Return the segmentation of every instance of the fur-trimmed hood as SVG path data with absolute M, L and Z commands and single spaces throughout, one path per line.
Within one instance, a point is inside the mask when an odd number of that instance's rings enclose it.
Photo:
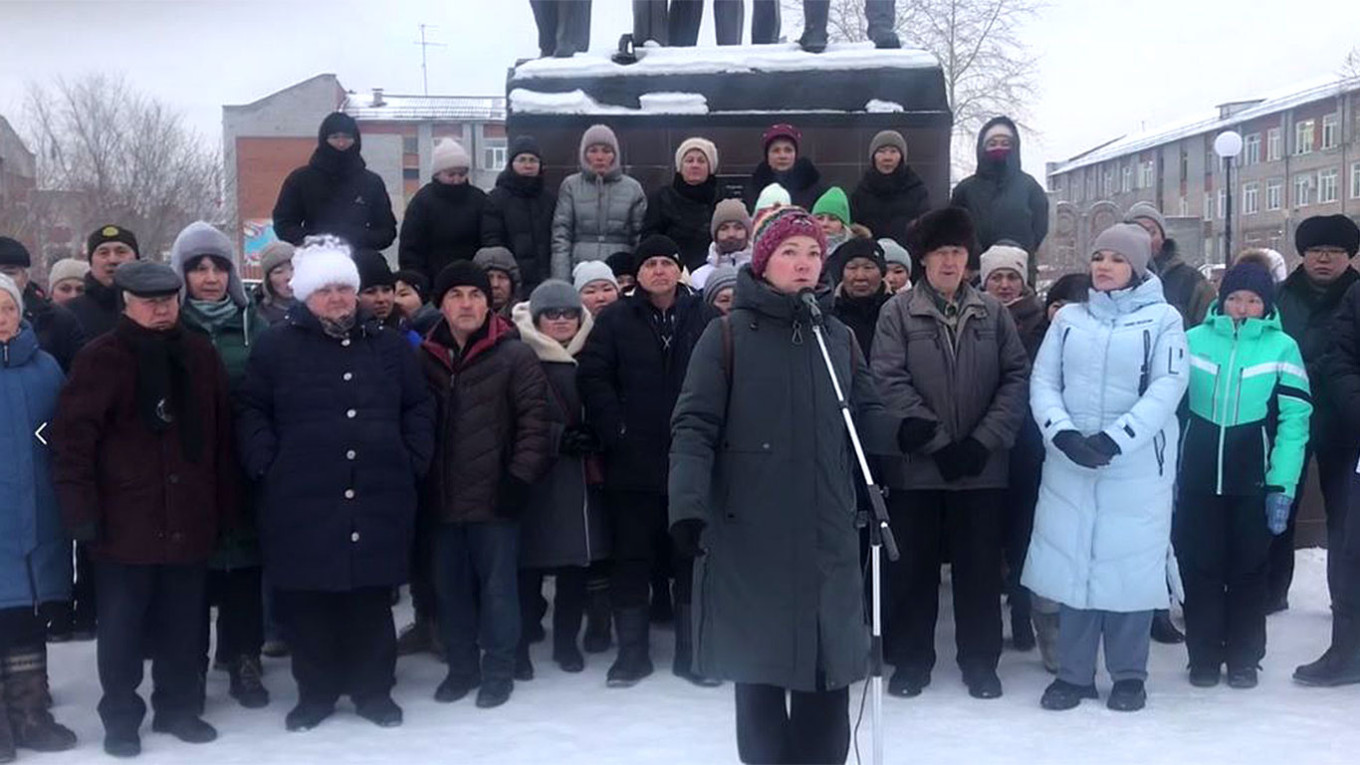
M 589 311 L 581 311 L 581 323 L 576 334 L 566 347 L 539 331 L 535 325 L 531 316 L 529 301 L 523 301 L 513 306 L 512 318 L 521 340 L 533 350 L 541 362 L 577 364 L 576 356 L 584 347 L 587 339 L 594 325 L 594 321 Z

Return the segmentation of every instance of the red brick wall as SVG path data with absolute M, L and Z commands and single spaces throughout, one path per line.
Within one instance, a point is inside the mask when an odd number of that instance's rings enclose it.
M 316 139 L 308 137 L 274 137 L 262 138 L 242 137 L 236 139 L 237 202 L 240 220 L 269 219 L 283 181 L 293 169 L 306 164 L 316 146 Z

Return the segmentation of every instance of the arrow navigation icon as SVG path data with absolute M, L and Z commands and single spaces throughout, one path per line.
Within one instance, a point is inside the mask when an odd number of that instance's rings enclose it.
M 38 428 L 33 432 L 35 437 L 42 445 L 47 446 L 48 442 L 44 436 L 43 433 L 48 424 L 46 421 L 38 426 Z

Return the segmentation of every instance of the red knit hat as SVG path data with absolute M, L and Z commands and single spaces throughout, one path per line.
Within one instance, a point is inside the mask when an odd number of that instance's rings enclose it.
M 762 137 L 762 146 L 766 152 L 772 142 L 779 139 L 783 139 L 791 141 L 797 150 L 800 146 L 802 137 L 801 133 L 797 128 L 790 124 L 784 123 L 779 123 L 773 125 L 766 130 Z
M 827 255 L 827 241 L 820 225 L 804 209 L 790 206 L 777 209 L 762 218 L 754 234 L 755 239 L 753 255 L 750 267 L 754 276 L 762 277 L 769 260 L 781 244 L 790 237 L 799 236 L 806 236 L 816 240 L 821 250 L 823 261 Z

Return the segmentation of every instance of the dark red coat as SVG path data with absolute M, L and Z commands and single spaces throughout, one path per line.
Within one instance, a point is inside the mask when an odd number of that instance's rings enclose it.
M 112 331 L 93 340 L 76 355 L 67 384 L 62 391 L 50 433 L 55 453 L 54 480 L 65 524 L 71 530 L 95 523 L 99 534 L 91 549 L 96 559 L 134 565 L 207 563 L 220 529 L 235 523 L 239 493 L 239 469 L 235 454 L 228 383 L 224 367 L 209 340 L 195 333 L 184 333 L 183 343 L 191 376 L 191 400 L 201 424 L 203 455 L 197 463 L 188 461 L 182 451 L 178 424 L 155 434 L 143 423 L 136 406 L 136 357 L 125 336 L 135 328 L 123 317 Z

